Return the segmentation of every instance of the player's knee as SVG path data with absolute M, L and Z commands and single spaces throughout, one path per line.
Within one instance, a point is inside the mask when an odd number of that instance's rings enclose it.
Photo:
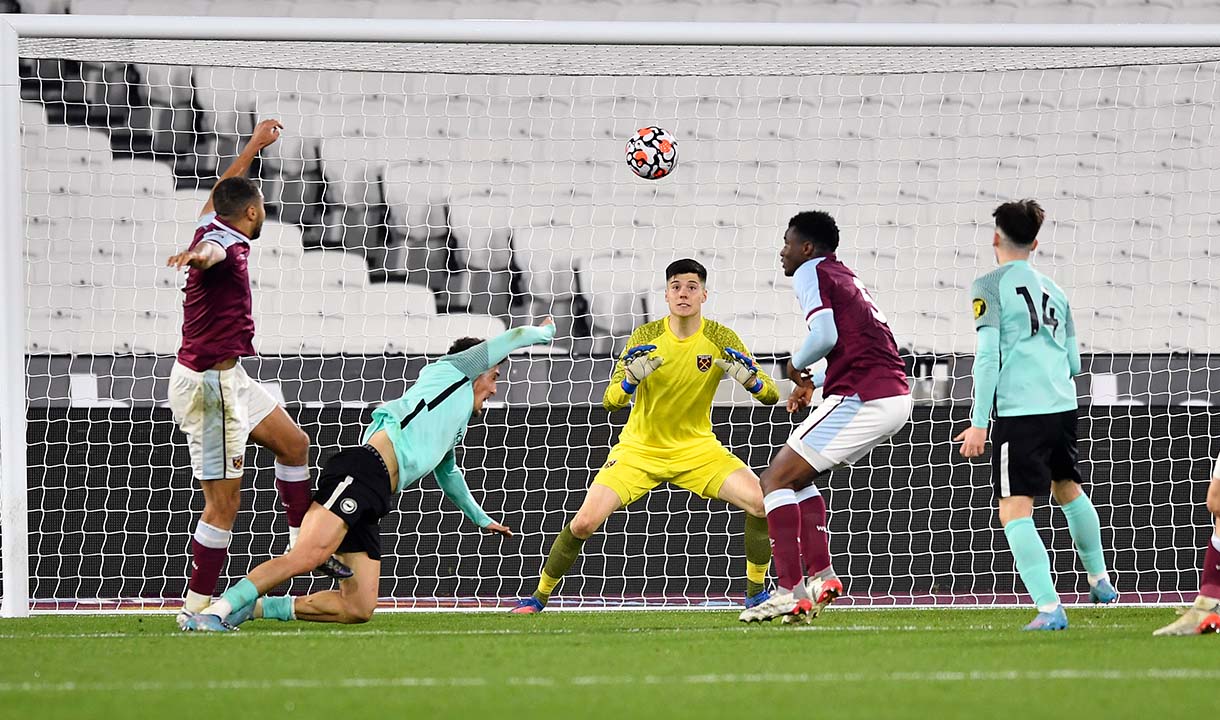
M 303 430 L 296 428 L 285 440 L 281 451 L 283 455 L 276 458 L 281 462 L 288 465 L 297 466 L 307 465 L 308 461 L 309 437 Z
M 240 506 L 240 488 L 235 488 L 231 491 L 214 493 L 205 498 L 204 520 L 210 524 L 231 527 L 238 513 Z
M 346 608 L 346 615 L 349 623 L 354 624 L 362 624 L 370 621 L 375 611 L 375 603 L 369 603 L 357 601 L 348 601 Z
M 585 514 L 579 512 L 569 525 L 569 529 L 572 535 L 577 538 L 582 540 L 586 540 L 596 532 L 601 523 L 597 519 Z

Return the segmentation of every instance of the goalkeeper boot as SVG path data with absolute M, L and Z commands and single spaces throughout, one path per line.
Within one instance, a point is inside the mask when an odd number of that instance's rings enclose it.
M 765 589 L 753 595 L 748 595 L 745 597 L 744 606 L 747 609 L 752 608 L 765 602 L 770 598 L 770 594 L 768 590 Z
M 194 613 L 188 617 L 182 629 L 187 632 L 230 632 L 235 631 L 238 629 L 225 622 L 217 615 L 198 613 Z
M 1172 623 L 1155 631 L 1153 636 L 1176 636 L 1202 634 L 1216 632 L 1215 626 L 1216 620 L 1220 619 L 1220 600 L 1200 595 L 1195 601 L 1192 606 L 1182 611 L 1180 617 Z
M 1095 587 L 1094 585 L 1090 590 L 1090 601 L 1096 604 L 1112 604 L 1118 602 L 1119 596 L 1116 590 L 1108 579 L 1102 578 Z
M 1051 631 L 1056 630 L 1065 630 L 1068 626 L 1068 620 L 1063 606 L 1059 605 L 1055 610 L 1048 612 L 1039 612 L 1035 619 L 1025 626 L 1024 630 L 1030 631 L 1047 630 Z
M 510 611 L 510 614 L 536 614 L 541 612 L 545 609 L 545 605 L 536 598 L 531 596 L 519 601 L 514 609 Z
M 334 555 L 333 555 L 315 569 L 316 572 L 336 580 L 350 579 L 353 575 L 353 571 Z
M 770 621 L 776 618 L 788 616 L 795 616 L 802 617 L 812 610 L 813 602 L 804 594 L 804 587 L 800 587 L 800 597 L 792 591 L 780 589 L 771 594 L 769 599 L 753 607 L 744 610 L 739 616 L 740 621 L 749 623 L 753 622 Z

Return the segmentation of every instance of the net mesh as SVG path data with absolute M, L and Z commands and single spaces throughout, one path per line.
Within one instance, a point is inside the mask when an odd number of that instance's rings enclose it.
M 381 595 L 401 607 L 496 606 L 532 590 L 550 540 L 572 516 L 625 418 L 599 408 L 614 357 L 635 325 L 664 316 L 661 270 L 675 257 L 696 257 L 710 269 L 707 315 L 732 327 L 775 374 L 805 333 L 790 284 L 777 267 L 778 240 L 791 214 L 810 207 L 830 211 L 844 230 L 840 258 L 857 272 L 886 314 L 910 367 L 917 406 L 910 426 L 860 464 L 827 477 L 832 555 L 855 604 L 984 604 L 1018 602 L 1020 587 L 993 511 L 988 468 L 955 459 L 948 441 L 969 413 L 972 330 L 968 284 L 992 267 L 990 211 L 1005 199 L 1037 197 L 1049 211 L 1036 264 L 1068 289 L 1084 351 L 1082 459 L 1120 589 L 1146 601 L 1178 601 L 1196 591 L 1199 549 L 1210 531 L 1203 493 L 1217 434 L 1205 406 L 1219 389 L 1220 331 L 1208 321 L 1220 292 L 1211 235 L 1220 227 L 1217 49 L 683 48 L 22 40 L 22 146 L 25 182 L 29 371 L 32 595 L 42 606 L 64 609 L 176 603 L 184 592 L 189 539 L 202 499 L 166 404 L 167 379 L 179 341 L 182 278 L 164 260 L 187 245 L 208 190 L 260 118 L 279 118 L 286 130 L 256 164 L 270 217 L 250 257 L 259 356 L 244 363 L 312 437 L 311 467 L 358 439 L 371 407 L 400 395 L 424 364 L 460 335 L 484 336 L 552 314 L 561 328 L 554 350 L 512 359 L 499 404 L 471 429 L 458 458 L 484 508 L 519 532 L 507 541 L 478 536 L 428 479 L 403 495 L 382 528 L 386 553 Z M 555 603 L 584 606 L 720 604 L 745 589 L 741 513 L 664 486 L 608 522 L 559 589 Z M 285 544 L 269 452 L 253 449 L 227 576 L 234 579 Z M 758 471 L 800 418 L 759 406 L 726 381 L 713 414 L 718 435 Z M 625 138 L 644 124 L 661 126 L 679 138 L 678 170 L 660 183 L 635 179 L 622 161 Z M 1061 590 L 1086 590 L 1061 514 L 1042 506 L 1035 517 L 1052 547 Z M 321 581 L 298 577 L 291 592 L 322 588 Z

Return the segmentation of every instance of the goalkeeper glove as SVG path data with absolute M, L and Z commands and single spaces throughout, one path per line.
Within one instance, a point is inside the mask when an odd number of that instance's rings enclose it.
M 629 394 L 632 394 L 640 383 L 663 363 L 663 358 L 655 356 L 649 356 L 650 352 L 656 349 L 656 345 L 639 345 L 628 349 L 624 354 L 622 361 L 625 370 L 626 376 L 621 385 L 622 389 Z
M 726 348 L 724 352 L 728 359 L 716 359 L 714 363 L 751 393 L 756 395 L 764 386 L 762 379 L 758 377 L 759 367 L 753 359 L 743 353 L 732 348 Z

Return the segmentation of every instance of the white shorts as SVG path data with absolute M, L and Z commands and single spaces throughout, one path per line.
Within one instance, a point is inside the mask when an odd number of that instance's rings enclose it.
M 856 395 L 847 397 L 830 394 L 795 430 L 787 441 L 788 445 L 820 473 L 842 465 L 850 465 L 866 455 L 875 447 L 890 438 L 908 422 L 913 402 L 909 395 L 896 396 L 864 402 Z
M 169 383 L 169 402 L 175 421 L 187 436 L 194 477 L 199 480 L 233 479 L 242 477 L 245 451 L 249 432 L 277 408 L 277 402 L 268 391 L 249 377 L 240 364 L 226 370 L 194 371 L 176 362 L 171 372 Z

